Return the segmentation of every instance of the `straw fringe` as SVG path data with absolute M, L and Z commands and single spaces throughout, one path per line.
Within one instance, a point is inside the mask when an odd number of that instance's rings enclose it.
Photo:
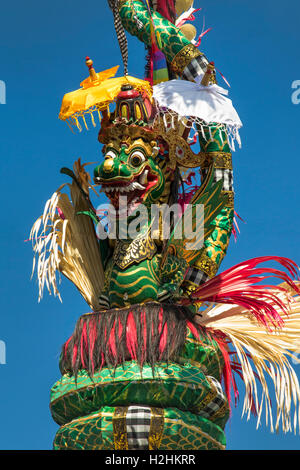
M 80 211 L 88 210 L 87 204 L 82 195 L 77 185 L 73 182 L 72 184 L 62 185 L 46 203 L 43 214 L 34 224 L 30 233 L 30 239 L 33 244 L 34 255 L 32 276 L 36 270 L 39 287 L 39 302 L 42 298 L 45 287 L 49 293 L 61 299 L 58 287 L 60 280 L 57 276 L 58 271 L 73 282 L 93 311 L 100 311 L 98 298 L 104 284 L 104 274 L 98 242 L 92 220 L 86 215 L 76 214 Z M 65 186 L 70 188 L 71 201 L 67 194 L 60 192 Z
M 235 360 L 232 364 L 233 369 L 240 369 L 245 385 L 245 396 L 243 408 L 243 413 L 249 419 L 254 404 L 257 411 L 257 427 L 261 424 L 262 414 L 265 407 L 266 424 L 270 426 L 271 431 L 274 432 L 274 420 L 271 399 L 268 389 L 267 377 L 273 382 L 276 402 L 276 414 L 275 429 L 278 433 L 281 421 L 281 427 L 284 432 L 300 431 L 300 388 L 297 376 L 288 359 L 292 359 L 294 363 L 299 363 L 297 355 L 300 351 L 300 296 L 296 295 L 292 299 L 289 310 L 289 314 L 285 319 L 283 327 L 270 331 L 251 316 L 251 314 L 241 307 L 237 306 L 230 307 L 223 305 L 218 305 L 203 312 L 202 319 L 198 318 L 198 323 L 215 331 L 220 331 L 225 335 L 236 351 Z M 256 378 L 260 382 L 262 390 L 261 398 L 259 400 L 259 392 Z M 286 284 L 281 284 L 281 287 L 289 289 Z M 284 301 L 284 292 L 281 297 Z M 274 291 L 278 295 L 275 287 Z

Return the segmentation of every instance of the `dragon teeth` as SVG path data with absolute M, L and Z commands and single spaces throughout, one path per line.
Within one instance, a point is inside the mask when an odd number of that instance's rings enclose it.
M 136 189 L 145 190 L 146 188 L 140 184 L 136 182 L 134 182 L 133 185 L 134 189 Z
M 121 194 L 125 194 L 131 191 L 136 190 L 144 190 L 147 188 L 141 184 L 141 178 L 146 182 L 147 178 L 148 170 L 144 170 L 146 171 L 141 175 L 139 180 L 140 182 L 132 182 L 128 185 L 124 186 L 103 186 L 100 191 L 101 192 L 109 193 L 110 192 L 118 192 Z
M 147 183 L 147 177 L 149 170 L 147 169 L 140 175 L 139 180 L 139 181 L 142 185 Z M 144 187 L 141 189 L 145 189 Z

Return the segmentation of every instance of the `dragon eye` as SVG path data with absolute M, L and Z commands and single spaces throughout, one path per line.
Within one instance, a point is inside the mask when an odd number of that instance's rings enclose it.
M 140 151 L 136 151 L 132 153 L 130 157 L 130 164 L 135 167 L 139 167 L 145 160 L 145 158 L 144 154 Z
M 117 155 L 113 150 L 109 150 L 105 155 L 105 159 L 113 159 L 117 157 Z

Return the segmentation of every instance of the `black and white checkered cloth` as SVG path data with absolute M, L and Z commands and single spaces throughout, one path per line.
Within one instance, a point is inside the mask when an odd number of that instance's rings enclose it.
M 226 402 L 227 404 L 227 399 L 223 392 L 221 384 L 213 377 L 209 376 L 207 377 L 215 388 L 216 392 L 215 396 L 210 403 L 207 404 L 203 410 L 201 410 L 199 414 L 203 417 L 207 419 L 210 419 L 214 415 L 223 407 Z
M 122 24 L 122 23 L 119 12 L 119 0 L 108 0 L 109 5 L 112 10 L 114 18 L 114 24 L 118 41 L 119 43 L 121 53 L 124 66 L 124 75 L 128 75 L 128 44 L 124 28 Z
M 194 81 L 197 76 L 202 75 L 206 72 L 209 61 L 208 60 L 204 54 L 201 54 L 201 55 L 193 59 L 185 68 L 182 75 L 182 78 L 189 81 Z
M 223 180 L 223 188 L 221 188 L 225 191 L 233 191 L 233 171 L 229 169 L 217 169 L 216 168 L 215 173 L 214 181 L 217 182 L 221 180 Z
M 190 267 L 187 272 L 185 279 L 185 280 L 197 285 L 200 285 L 206 282 L 209 278 L 209 277 L 207 274 L 200 270 L 196 268 Z
M 232 191 L 234 190 L 233 185 L 233 171 L 229 169 L 215 169 L 214 172 L 214 181 L 215 183 L 221 180 L 223 180 L 223 185 L 222 190 L 225 191 Z M 203 169 L 202 172 L 202 178 L 205 179 L 207 175 L 208 171 L 207 169 Z
M 128 446 L 128 450 L 149 450 L 149 438 L 151 418 L 151 408 L 142 406 L 129 406 L 126 416 L 126 423 Z

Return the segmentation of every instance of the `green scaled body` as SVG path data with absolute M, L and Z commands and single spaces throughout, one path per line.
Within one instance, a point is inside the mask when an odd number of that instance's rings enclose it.
M 126 414 L 131 404 L 143 406 L 149 409 L 150 424 L 149 435 L 149 450 L 174 450 L 179 449 L 186 450 L 197 449 L 220 450 L 225 449 L 225 436 L 223 430 L 229 414 L 228 404 L 225 397 L 221 398 L 216 389 L 215 380 L 220 380 L 223 363 L 217 344 L 203 335 L 200 344 L 188 329 L 185 346 L 175 362 L 157 364 L 154 374 L 150 366 L 144 365 L 142 369 L 135 361 L 126 362 L 115 369 L 105 368 L 91 378 L 85 370 L 79 373 L 76 381 L 74 377 L 67 374 L 52 387 L 51 394 L 51 410 L 53 418 L 61 427 L 56 436 L 53 449 L 124 450 L 130 448 L 126 431 Z M 217 403 L 219 398 L 218 405 L 213 405 L 214 411 L 209 410 L 213 403 Z

